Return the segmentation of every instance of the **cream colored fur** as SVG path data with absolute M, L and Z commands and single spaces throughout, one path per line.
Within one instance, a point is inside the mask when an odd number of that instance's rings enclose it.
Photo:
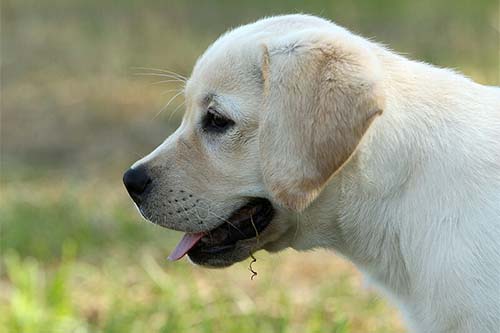
M 257 241 L 243 241 L 231 255 L 212 259 L 202 265 L 225 266 L 246 258 L 249 252 L 264 249 L 274 252 L 290 246 L 298 250 L 328 247 L 351 261 L 380 289 L 399 306 L 413 332 L 500 332 L 500 89 L 481 85 L 452 71 L 410 60 L 323 19 L 304 15 L 289 15 L 264 19 L 229 32 L 217 40 L 197 62 L 185 91 L 187 110 L 181 127 L 151 154 L 136 163 L 147 166 L 156 178 L 155 192 L 141 210 L 146 218 L 173 229 L 191 232 L 208 230 L 215 227 L 250 196 L 270 198 L 277 210 L 277 216 Z M 235 121 L 235 129 L 218 137 L 209 137 L 200 130 L 200 121 L 208 107 L 213 107 Z M 201 204 L 193 210 L 167 215 L 167 210 L 178 208 L 173 200 L 181 198 L 181 193 L 191 193 Z

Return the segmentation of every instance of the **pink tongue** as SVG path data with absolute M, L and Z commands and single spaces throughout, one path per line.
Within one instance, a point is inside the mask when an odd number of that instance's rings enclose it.
M 168 258 L 169 260 L 174 261 L 181 259 L 199 240 L 206 234 L 202 232 L 198 233 L 186 233 L 176 247 L 169 256 Z

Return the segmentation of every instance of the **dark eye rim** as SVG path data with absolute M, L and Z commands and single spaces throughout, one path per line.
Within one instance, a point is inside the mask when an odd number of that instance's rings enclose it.
M 227 117 L 222 115 L 213 108 L 208 108 L 207 111 L 202 120 L 202 129 L 207 132 L 220 133 L 224 132 L 235 124 L 234 121 Z

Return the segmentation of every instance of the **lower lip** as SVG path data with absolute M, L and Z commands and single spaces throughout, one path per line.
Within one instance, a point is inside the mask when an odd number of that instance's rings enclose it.
M 200 252 L 210 254 L 216 254 L 224 252 L 230 250 L 234 249 L 234 248 L 236 244 L 233 244 L 229 245 L 215 246 L 204 248 L 201 246 L 199 249 Z

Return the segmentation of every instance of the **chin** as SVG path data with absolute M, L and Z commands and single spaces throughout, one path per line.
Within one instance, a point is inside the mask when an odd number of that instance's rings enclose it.
M 194 264 L 209 268 L 221 268 L 228 267 L 236 263 L 244 260 L 250 257 L 251 254 L 259 250 L 260 249 L 255 247 L 257 246 L 256 242 L 251 242 L 255 245 L 236 244 L 221 251 L 217 251 L 216 253 L 212 253 L 201 247 L 196 247 L 190 250 L 187 254 L 190 261 Z

